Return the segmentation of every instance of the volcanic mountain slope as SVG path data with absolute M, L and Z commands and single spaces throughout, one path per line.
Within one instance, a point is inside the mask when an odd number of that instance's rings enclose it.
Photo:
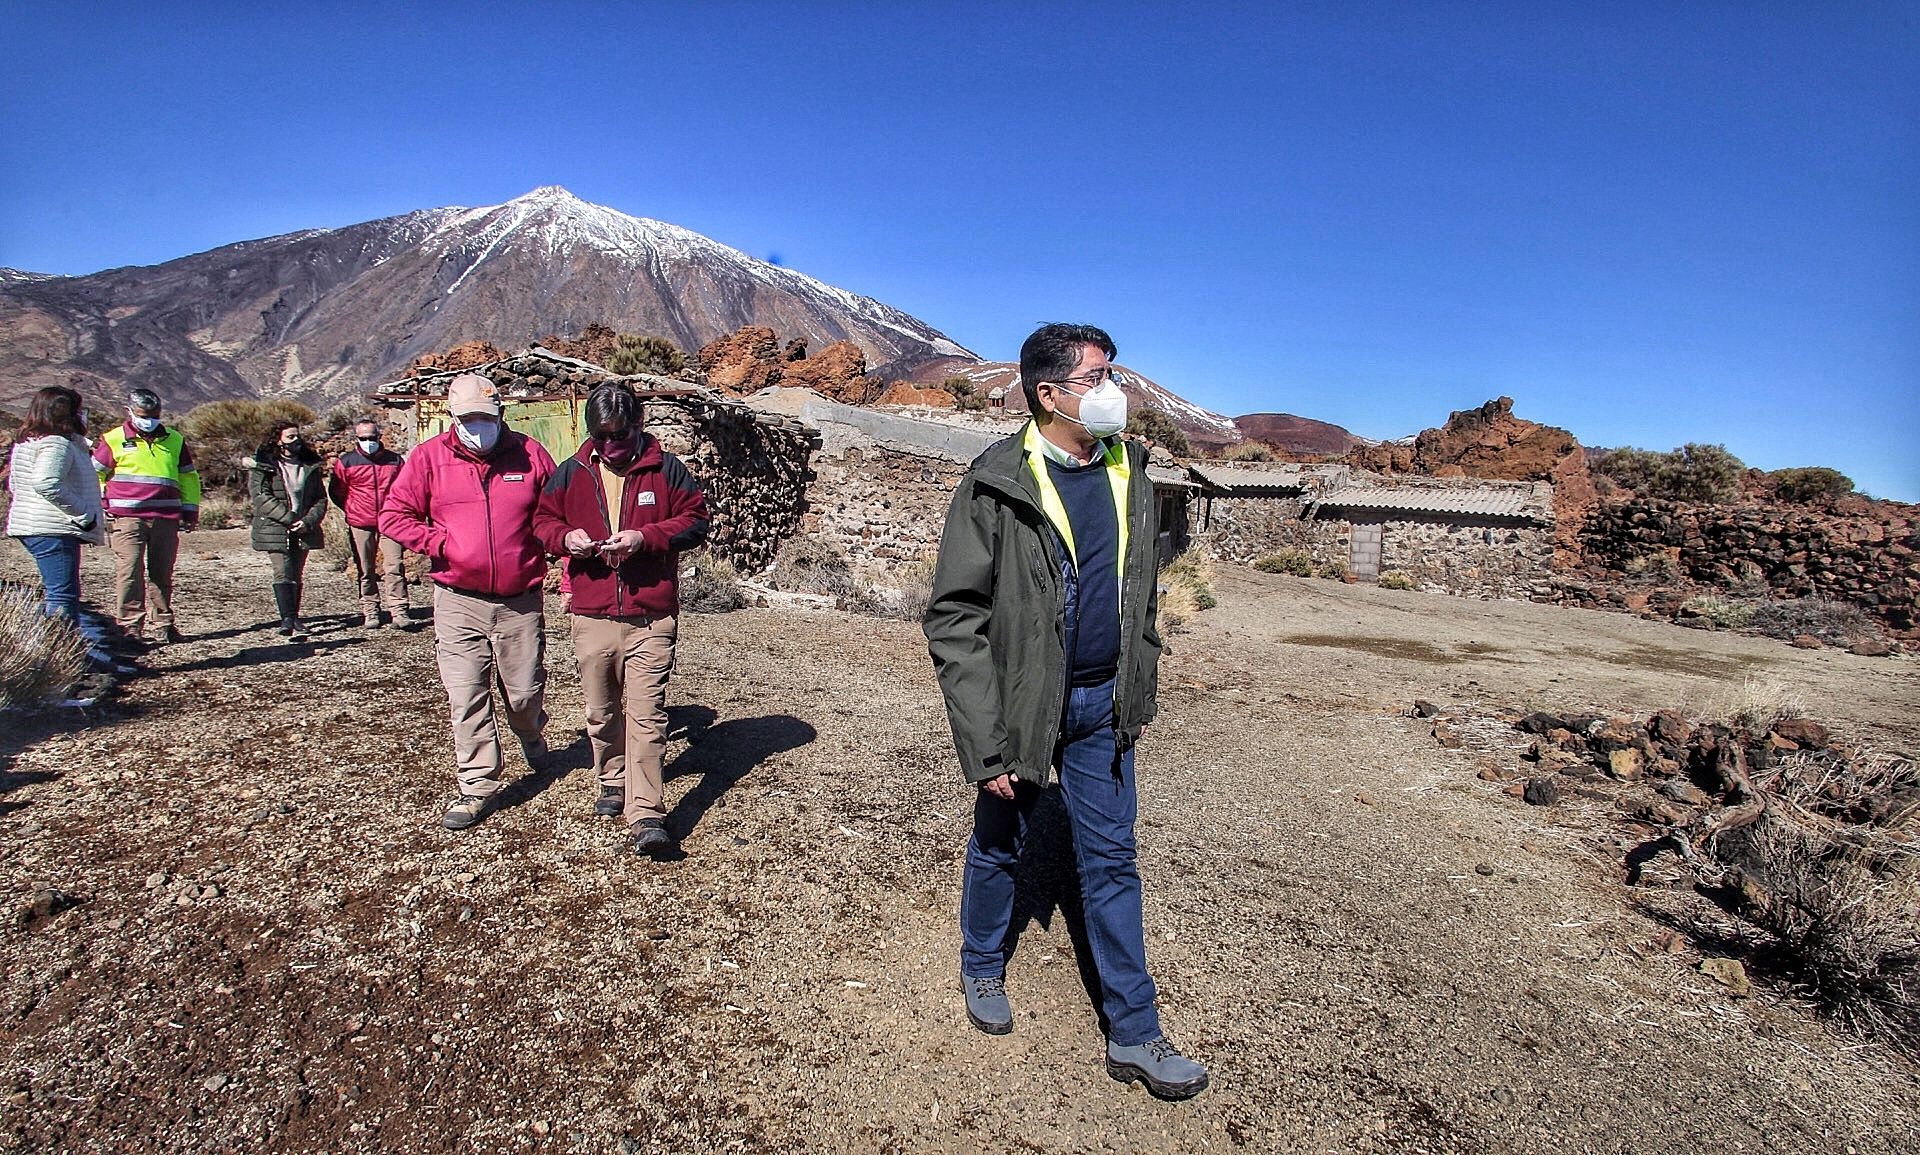
M 1357 446 L 1371 444 L 1340 426 L 1284 413 L 1255 413 L 1235 417 L 1232 422 L 1247 439 L 1262 442 L 1293 456 L 1338 456 Z
M 481 208 L 434 208 L 337 229 L 311 230 L 231 245 L 155 266 L 118 268 L 82 277 L 0 277 L 0 403 L 13 406 L 38 386 L 72 381 L 107 394 L 136 383 L 159 387 L 177 408 L 224 396 L 290 396 L 320 407 L 359 394 L 366 386 L 400 374 L 416 355 L 483 338 L 508 346 L 599 321 L 621 330 L 667 336 L 689 352 L 746 324 L 764 325 L 820 348 L 840 339 L 857 343 L 877 372 L 903 374 L 931 359 L 975 357 L 927 324 L 889 306 L 754 258 L 685 229 L 585 202 L 560 187 L 544 187 L 501 205 Z
M 1171 390 L 1122 365 L 1122 387 L 1134 408 L 1153 408 L 1165 413 L 1186 433 L 1195 451 L 1218 450 L 1244 439 L 1232 419 L 1192 403 Z M 985 362 L 974 359 L 949 358 L 921 364 L 907 378 L 917 385 L 936 385 L 950 377 L 961 377 L 973 383 L 977 394 L 985 395 L 1000 387 L 1006 390 L 1005 405 L 1008 412 L 1025 413 L 1028 407 L 1020 385 L 1018 364 L 1006 362 Z

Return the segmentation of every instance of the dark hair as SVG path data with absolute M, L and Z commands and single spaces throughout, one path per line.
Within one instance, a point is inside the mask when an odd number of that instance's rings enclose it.
M 299 429 L 299 423 L 285 419 L 272 422 L 267 428 L 264 439 L 254 455 L 262 461 L 277 460 L 284 456 L 280 441 L 282 434 L 288 429 Z M 299 462 L 317 459 L 317 454 L 308 446 L 303 445 L 302 451 L 287 459 Z
M 83 404 L 81 397 L 75 390 L 62 386 L 47 386 L 36 391 L 29 404 L 28 414 L 18 434 L 20 439 L 53 435 L 64 436 L 84 435 L 84 431 L 79 422 L 79 412 Z
M 1021 347 L 1019 362 L 1021 383 L 1030 411 L 1037 414 L 1041 409 L 1036 389 L 1037 383 L 1063 380 L 1079 365 L 1083 345 L 1092 345 L 1102 349 L 1110 361 L 1118 354 L 1112 338 L 1102 329 L 1090 325 L 1049 322 L 1028 337 Z
M 152 390 L 142 387 L 137 387 L 130 390 L 127 395 L 128 408 L 139 410 L 152 410 L 156 412 L 162 411 L 162 402 L 158 394 Z
M 634 426 L 640 424 L 642 407 L 638 396 L 625 385 L 609 383 L 595 387 L 589 394 L 586 403 L 586 429 L 590 433 L 600 426 L 623 424 Z

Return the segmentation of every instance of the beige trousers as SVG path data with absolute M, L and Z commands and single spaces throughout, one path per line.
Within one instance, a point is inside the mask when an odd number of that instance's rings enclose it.
M 460 792 L 467 797 L 489 797 L 502 788 L 503 758 L 495 719 L 492 691 L 497 682 L 512 730 L 524 739 L 540 736 L 547 720 L 544 705 L 544 616 L 540 588 L 509 598 L 487 598 L 436 585 L 433 602 L 436 661 L 450 704 L 452 736 Z
M 623 819 L 630 824 L 649 818 L 665 818 L 663 767 L 668 719 L 665 707 L 665 690 L 673 664 L 678 619 L 673 615 L 626 618 L 599 618 L 576 615 L 571 619 L 577 669 L 585 700 L 586 725 L 594 769 L 602 788 L 621 788 L 624 793 Z
M 363 613 L 371 617 L 377 609 L 384 608 L 398 620 L 406 613 L 409 601 L 403 565 L 403 548 L 397 541 L 381 537 L 375 528 L 349 526 L 351 549 L 361 595 Z
M 175 624 L 171 600 L 179 537 L 179 522 L 170 519 L 125 517 L 110 519 L 110 546 L 116 561 L 118 624 L 130 633 L 138 635 L 144 626 L 150 604 L 153 624 L 163 628 Z

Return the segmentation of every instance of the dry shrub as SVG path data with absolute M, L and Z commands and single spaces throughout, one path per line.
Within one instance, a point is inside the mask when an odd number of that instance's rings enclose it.
M 935 564 L 934 559 L 922 559 L 901 567 L 896 576 L 899 588 L 886 616 L 905 621 L 919 622 L 924 620 L 931 597 Z
M 86 670 L 87 644 L 70 621 L 45 617 L 42 591 L 22 585 L 0 585 L 0 708 L 33 703 L 69 685 Z
M 1752 602 L 1724 598 L 1713 595 L 1699 595 L 1690 598 L 1681 605 L 1681 613 L 1707 618 L 1720 628 L 1732 630 L 1744 629 L 1752 623 L 1758 606 Z
M 699 551 L 684 558 L 679 584 L 680 604 L 684 611 L 706 614 L 728 613 L 742 608 L 747 604 L 737 568 L 725 558 L 705 551 Z
M 1787 640 L 1803 635 L 1811 635 L 1829 644 L 1844 647 L 1859 641 L 1880 638 L 1880 627 L 1867 612 L 1852 603 L 1819 597 L 1809 597 L 1794 600 L 1763 603 L 1757 606 L 1744 627 L 1767 636 Z
M 1246 440 L 1232 445 L 1221 455 L 1225 461 L 1244 464 L 1274 462 L 1277 456 L 1272 447 L 1263 442 L 1251 440 Z
M 1416 589 L 1416 583 L 1411 576 L 1401 571 L 1385 571 L 1378 576 L 1377 584 L 1380 588 L 1398 591 L 1410 591 Z
M 796 535 L 781 545 L 769 576 L 770 584 L 779 591 L 842 598 L 853 594 L 860 588 L 846 554 L 833 541 L 809 535 Z
M 243 499 L 237 499 L 224 491 L 207 491 L 198 507 L 198 525 L 200 529 L 211 530 L 227 529 L 239 524 L 246 524 L 249 519 L 249 503 Z
M 1920 842 L 1914 838 L 1913 817 L 1920 808 L 1920 776 L 1907 758 L 1883 755 L 1848 758 L 1821 751 L 1792 756 L 1758 783 L 1769 803 L 1758 820 L 1719 836 L 1708 847 L 1719 862 L 1739 870 L 1745 884 L 1741 914 L 1772 939 L 1765 959 L 1803 982 L 1838 1021 L 1868 1037 L 1884 1040 L 1911 1053 L 1920 1052 L 1920 862 Z
M 1704 703 L 1689 712 L 1704 718 L 1725 718 L 1737 729 L 1751 735 L 1764 735 L 1779 721 L 1808 716 L 1804 701 L 1792 685 L 1780 679 L 1748 676 L 1737 687 L 1728 685 L 1709 695 Z
M 1298 549 L 1284 549 L 1277 553 L 1260 558 L 1253 563 L 1253 568 L 1262 572 L 1303 577 L 1313 576 L 1316 568 L 1313 557 L 1306 551 Z
M 1162 634 L 1175 632 L 1198 613 L 1214 607 L 1217 603 L 1211 589 L 1212 569 L 1205 559 L 1194 553 L 1187 553 L 1176 558 L 1159 572 L 1158 625 Z

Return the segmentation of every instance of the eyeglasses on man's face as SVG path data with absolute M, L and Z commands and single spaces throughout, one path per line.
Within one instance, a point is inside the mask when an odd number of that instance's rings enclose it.
M 1084 391 L 1091 390 L 1109 382 L 1120 384 L 1123 380 L 1122 375 L 1110 364 L 1088 373 L 1061 379 L 1050 384 L 1069 384 L 1078 387 Z

